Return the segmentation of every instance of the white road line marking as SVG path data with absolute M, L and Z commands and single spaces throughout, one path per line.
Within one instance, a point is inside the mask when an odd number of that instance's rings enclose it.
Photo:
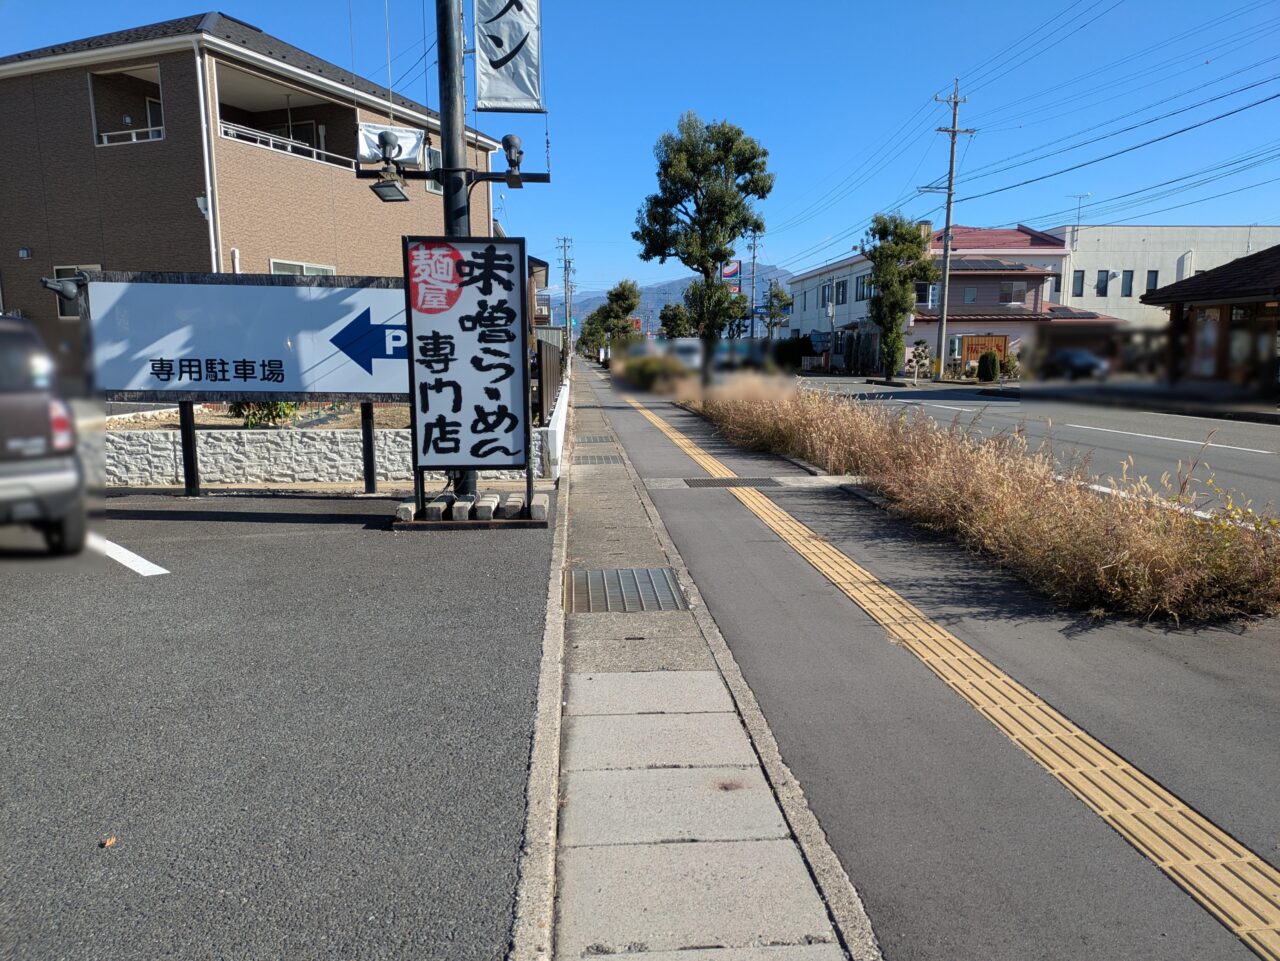
M 87 537 L 87 547 L 115 561 L 145 577 L 168 574 L 169 571 L 147 560 L 119 545 L 92 532 Z
M 911 405 L 935 407 L 950 410 L 962 412 L 972 412 L 976 410 L 975 408 L 960 407 L 936 403 L 916 401 L 899 398 L 893 398 L 899 402 Z
M 1093 426 L 1074 424 L 1064 424 L 1065 427 L 1078 429 L 1100 431 L 1136 437 L 1208 447 L 1263 454 L 1272 454 L 1276 452 L 1271 451 L 1204 442 L 1200 441 L 1168 437 Z

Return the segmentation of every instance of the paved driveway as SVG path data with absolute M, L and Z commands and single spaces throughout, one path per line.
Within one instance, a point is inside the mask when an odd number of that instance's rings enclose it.
M 390 533 L 385 527 L 394 503 L 386 499 L 131 496 L 111 499 L 99 535 L 133 553 L 54 562 L 40 557 L 37 537 L 0 529 L 0 652 L 7 679 L 0 731 L 5 851 L 0 863 L 0 957 L 33 959 L 278 958 L 499 958 L 505 954 L 511 926 L 551 544 L 550 530 Z

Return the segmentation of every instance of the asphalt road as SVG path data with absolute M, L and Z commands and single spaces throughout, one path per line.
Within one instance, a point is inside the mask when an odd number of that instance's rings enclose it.
M 1161 872 L 956 695 L 723 489 L 666 489 L 656 484 L 650 494 L 766 716 L 786 760 L 864 902 L 887 959 L 1008 961 L 1035 959 L 1246 959 L 1254 956 Z M 1273 748 L 1280 740 L 1280 624 L 1273 622 L 1249 631 L 1174 631 L 1136 624 L 1090 623 L 1050 609 L 1026 586 L 945 542 L 927 537 L 860 501 L 833 492 L 761 488 L 774 502 L 810 526 L 1055 707 L 1273 862 L 1280 861 L 1280 771 Z M 699 477 L 704 473 L 646 420 L 599 389 L 607 413 L 642 478 Z M 751 476 L 791 475 L 797 468 L 779 458 L 734 450 L 695 417 L 658 400 L 652 408 L 738 473 Z
M 1027 397 L 1016 399 L 986 396 L 973 387 L 952 385 L 905 388 L 877 388 L 853 378 L 812 378 L 802 379 L 803 387 L 860 396 L 878 403 L 917 407 L 942 423 L 956 421 L 987 433 L 1023 428 L 1033 447 L 1048 441 L 1063 464 L 1087 456 L 1089 469 L 1102 477 L 1119 476 L 1124 462 L 1132 456 L 1131 476 L 1145 476 L 1157 485 L 1165 472 L 1174 477 L 1198 460 L 1194 474 L 1199 490 L 1210 476 L 1225 488 L 1246 495 L 1258 508 L 1270 503 L 1280 509 L 1280 426 L 1220 419 L 1166 414 Z
M 96 553 L 71 562 L 44 559 L 38 539 L 18 529 L 0 529 L 0 657 L 6 668 L 1 727 L 0 957 L 7 959 L 248 959 L 503 958 L 511 930 L 551 547 L 551 530 L 390 533 L 393 500 L 382 498 L 126 496 L 111 499 L 98 533 L 169 572 L 149 577 Z

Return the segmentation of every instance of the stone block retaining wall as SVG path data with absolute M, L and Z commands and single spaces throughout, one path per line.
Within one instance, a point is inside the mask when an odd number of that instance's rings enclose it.
M 265 430 L 202 430 L 196 434 L 201 481 L 218 484 L 338 482 L 360 482 L 363 477 L 361 434 L 360 430 Z M 183 483 L 180 433 L 174 430 L 106 431 L 106 484 L 113 487 L 174 486 Z M 412 481 L 410 463 L 411 439 L 410 430 L 375 430 L 375 455 L 379 481 Z M 536 476 L 542 476 L 544 429 L 534 430 L 532 455 Z M 482 479 L 516 479 L 525 476 L 522 470 L 480 472 Z

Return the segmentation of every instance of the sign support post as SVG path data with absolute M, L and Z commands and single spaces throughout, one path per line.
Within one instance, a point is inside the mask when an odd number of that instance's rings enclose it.
M 362 453 L 364 488 L 366 494 L 372 494 L 377 492 L 376 456 L 374 441 L 374 411 L 372 402 L 360 402 L 361 422 Z
M 200 486 L 194 412 L 194 401 L 179 401 L 180 433 L 185 492 L 186 496 L 196 497 L 201 495 Z

